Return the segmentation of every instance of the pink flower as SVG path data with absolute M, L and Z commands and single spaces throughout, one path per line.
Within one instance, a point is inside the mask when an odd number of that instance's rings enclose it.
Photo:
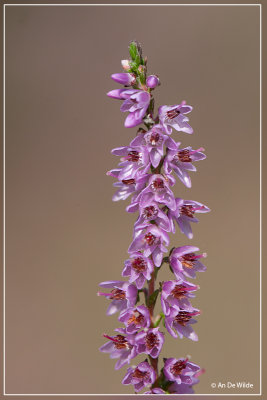
M 178 131 L 182 131 L 189 134 L 193 134 L 193 129 L 188 123 L 189 119 L 184 115 L 192 111 L 193 108 L 187 104 L 184 100 L 180 105 L 166 106 L 161 106 L 159 109 L 159 116 L 161 123 L 164 127 L 167 133 L 170 134 L 172 133 L 172 127 Z

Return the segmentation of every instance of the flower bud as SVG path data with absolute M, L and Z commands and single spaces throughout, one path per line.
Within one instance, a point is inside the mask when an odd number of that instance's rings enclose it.
M 151 75 L 147 77 L 146 83 L 147 87 L 152 88 L 152 89 L 159 85 L 160 83 L 159 78 L 155 75 Z
M 135 78 L 132 74 L 126 73 L 116 73 L 111 75 L 111 78 L 115 81 L 126 86 L 130 86 L 135 80 Z
M 141 65 L 139 65 L 138 70 L 140 73 L 144 73 L 145 69 L 145 66 Z
M 121 63 L 122 67 L 125 71 L 129 71 L 130 69 L 130 63 L 128 59 L 124 60 L 121 60 Z
M 125 90 L 128 90 L 124 88 L 122 89 L 116 89 L 112 90 L 107 93 L 108 96 L 115 99 L 119 99 L 121 100 L 123 99 L 122 95 Z

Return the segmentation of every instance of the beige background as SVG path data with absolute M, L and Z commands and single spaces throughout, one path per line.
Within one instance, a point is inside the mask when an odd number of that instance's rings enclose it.
M 105 175 L 106 170 L 116 166 L 117 159 L 110 155 L 111 148 L 126 144 L 135 134 L 135 129 L 124 130 L 118 101 L 107 98 L 105 92 L 118 86 L 110 80 L 109 74 L 120 71 L 120 59 L 127 57 L 127 44 L 134 37 L 142 42 L 145 54 L 149 57 L 149 71 L 160 76 L 162 84 L 156 92 L 157 104 L 174 104 L 184 99 L 195 108 L 189 119 L 195 131 L 194 135 L 173 133 L 173 137 L 187 145 L 206 147 L 208 159 L 198 165 L 198 173 L 192 176 L 193 186 L 190 191 L 177 182 L 175 194 L 200 201 L 211 207 L 212 213 L 202 216 L 200 224 L 195 226 L 193 244 L 208 252 L 207 273 L 197 275 L 201 289 L 193 304 L 203 311 L 196 328 L 199 335 L 199 343 L 168 338 L 164 347 L 164 357 L 191 355 L 193 359 L 207 370 L 196 389 L 198 393 L 230 393 L 210 389 L 211 382 L 244 381 L 254 383 L 254 389 L 233 393 L 259 393 L 259 7 L 7 7 L 6 12 L 6 393 L 132 393 L 132 388 L 120 384 L 126 370 L 113 371 L 114 362 L 97 350 L 103 343 L 102 332 L 110 332 L 118 325 L 115 317 L 105 317 L 107 302 L 95 296 L 101 280 L 119 279 L 130 241 L 134 216 L 125 213 L 126 202 L 112 203 L 112 179 Z M 171 242 L 177 245 L 189 244 L 189 240 L 177 233 Z M 168 279 L 170 274 L 160 271 L 160 279 Z

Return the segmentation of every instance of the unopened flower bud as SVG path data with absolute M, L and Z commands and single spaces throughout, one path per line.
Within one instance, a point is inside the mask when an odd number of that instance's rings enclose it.
M 130 63 L 128 59 L 124 60 L 121 60 L 121 64 L 123 69 L 126 71 L 130 70 Z
M 126 86 L 130 86 L 135 80 L 135 78 L 132 74 L 126 73 L 116 73 L 111 75 L 111 78 L 115 81 Z
M 159 78 L 155 75 L 151 75 L 147 77 L 146 83 L 147 87 L 152 88 L 152 89 L 156 87 L 160 84 Z
M 143 73 L 145 70 L 145 66 L 141 65 L 139 65 L 138 70 L 139 72 Z

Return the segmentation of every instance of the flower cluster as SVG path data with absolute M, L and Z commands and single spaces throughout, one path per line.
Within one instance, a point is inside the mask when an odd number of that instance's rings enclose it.
M 109 290 L 98 294 L 110 300 L 107 315 L 119 313 L 118 320 L 123 326 L 116 329 L 115 335 L 102 335 L 108 340 L 99 350 L 110 354 L 111 358 L 118 359 L 114 368 L 118 369 L 131 362 L 137 355 L 144 354 L 144 360 L 137 365 L 129 367 L 122 381 L 124 385 L 132 385 L 136 393 L 147 387 L 146 394 L 183 393 L 194 393 L 192 386 L 198 383 L 198 377 L 204 371 L 187 358 L 162 358 L 162 369 L 159 370 L 159 358 L 167 333 L 174 337 L 187 338 L 197 342 L 198 337 L 192 326 L 197 322 L 195 318 L 200 314 L 199 310 L 192 306 L 191 301 L 199 287 L 187 279 L 196 277 L 196 272 L 205 271 L 206 267 L 199 260 L 207 255 L 199 252 L 199 248 L 192 246 L 179 246 L 168 251 L 170 232 L 174 233 L 177 225 L 181 233 L 192 239 L 193 235 L 191 224 L 197 222 L 196 213 L 208 213 L 210 208 L 199 202 L 175 197 L 172 188 L 178 178 L 186 187 L 191 188 L 190 171 L 196 171 L 195 163 L 206 158 L 203 148 L 182 147 L 180 142 L 176 142 L 171 135 L 176 131 L 192 134 L 193 130 L 189 123 L 188 115 L 193 109 L 184 101 L 176 105 L 159 107 L 158 113 L 154 116 L 154 106 L 153 91 L 160 83 L 156 75 L 147 75 L 147 60 L 143 57 L 140 45 L 136 42 L 131 42 L 129 49 L 131 59 L 121 61 L 124 72 L 111 75 L 112 79 L 124 87 L 109 92 L 108 96 L 122 101 L 120 111 L 128 113 L 125 120 L 125 127 L 130 128 L 139 126 L 136 137 L 127 145 L 113 149 L 111 153 L 121 158 L 117 168 L 106 173 L 116 179 L 114 201 L 132 198 L 126 209 L 129 213 L 137 212 L 138 216 L 133 229 L 133 239 L 128 250 L 129 258 L 125 261 L 122 276 L 128 280 L 101 282 L 100 286 Z M 173 280 L 161 281 L 156 289 L 155 283 L 158 273 L 165 263 L 173 274 Z M 159 315 L 153 315 L 157 298 L 160 298 L 162 311 Z M 165 326 L 166 332 L 161 331 Z

